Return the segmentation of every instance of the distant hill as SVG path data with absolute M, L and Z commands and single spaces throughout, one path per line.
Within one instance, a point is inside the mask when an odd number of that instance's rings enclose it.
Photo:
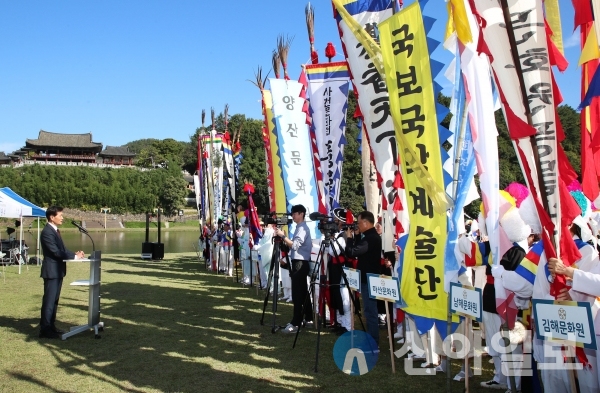
M 151 146 L 153 142 L 159 141 L 158 139 L 150 138 L 146 139 L 141 139 L 129 142 L 122 146 L 129 148 L 129 152 L 130 151 L 137 153 L 141 153 L 142 149 L 147 148 Z

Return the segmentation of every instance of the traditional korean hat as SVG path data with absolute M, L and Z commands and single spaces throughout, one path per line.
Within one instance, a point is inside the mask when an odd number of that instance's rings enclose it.
M 332 212 L 333 216 L 338 220 L 344 223 L 347 223 L 347 216 L 348 210 L 343 208 L 334 208 Z

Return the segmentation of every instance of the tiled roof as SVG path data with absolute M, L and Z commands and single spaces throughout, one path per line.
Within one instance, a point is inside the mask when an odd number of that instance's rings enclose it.
M 65 147 L 88 148 L 102 149 L 102 144 L 100 143 L 92 142 L 92 133 L 80 134 L 66 134 L 54 133 L 40 130 L 38 139 L 26 139 L 26 145 L 40 147 Z

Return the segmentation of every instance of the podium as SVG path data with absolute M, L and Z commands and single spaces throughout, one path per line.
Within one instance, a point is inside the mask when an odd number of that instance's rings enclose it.
M 90 273 L 89 280 L 79 280 L 71 283 L 71 285 L 78 286 L 88 286 L 89 290 L 88 311 L 88 323 L 85 325 L 71 327 L 70 330 L 62 335 L 60 339 L 65 340 L 74 335 L 93 329 L 95 333 L 95 338 L 101 338 L 99 332 L 103 331 L 104 323 L 100 321 L 100 294 L 101 272 L 101 251 L 93 251 L 89 259 L 84 259 L 64 260 L 68 263 L 90 263 Z

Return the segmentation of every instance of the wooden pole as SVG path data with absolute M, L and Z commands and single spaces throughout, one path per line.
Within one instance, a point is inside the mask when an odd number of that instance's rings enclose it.
M 388 338 L 390 351 L 390 355 L 392 368 L 392 372 L 395 374 L 396 370 L 395 369 L 395 361 L 394 348 L 392 331 L 391 326 L 391 321 L 389 309 L 388 304 L 389 306 L 389 302 L 387 300 L 385 301 L 386 317 L 387 324 Z
M 464 360 L 465 378 L 465 393 L 469 393 L 469 352 L 467 352 Z M 468 342 L 471 342 L 471 319 L 469 318 L 465 318 L 464 335 L 467 338 Z

